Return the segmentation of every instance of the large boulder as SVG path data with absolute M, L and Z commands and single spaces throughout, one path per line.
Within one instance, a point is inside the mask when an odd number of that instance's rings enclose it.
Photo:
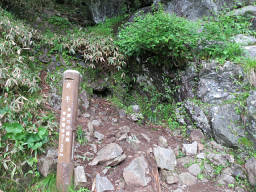
M 104 21 L 105 21 L 106 18 L 111 18 L 109 17 L 117 16 L 126 12 L 132 9 L 140 8 L 146 6 L 151 5 L 153 2 L 153 0 L 138 0 L 140 1 L 132 0 L 89 0 L 88 3 L 89 8 L 94 22 L 96 23 L 100 23 Z
M 240 114 L 243 109 L 239 105 L 235 100 L 245 93 L 244 87 L 249 83 L 241 66 L 242 65 L 235 64 L 231 62 L 227 62 L 222 65 L 214 61 L 202 61 L 200 70 L 191 70 L 191 66 L 188 66 L 184 73 L 181 74 L 181 79 L 187 79 L 188 70 L 190 72 L 189 76 L 192 78 L 186 80 L 189 85 L 193 85 L 192 87 L 188 86 L 184 87 L 184 82 L 183 84 L 177 93 L 178 97 L 177 100 L 185 100 L 185 104 L 184 106 L 195 125 L 203 131 L 207 135 L 215 138 L 217 142 L 230 147 L 238 147 L 240 138 L 245 136 L 244 121 L 245 117 Z M 249 124 L 247 127 L 248 135 L 255 139 L 255 118 L 253 117 L 256 110 L 254 106 L 254 102 L 256 94 L 252 92 L 250 97 L 247 100 Z M 194 102 L 194 98 L 201 101 L 199 102 Z M 187 93 L 195 93 L 193 94 L 185 94 Z
M 211 116 L 211 121 L 212 125 L 213 135 L 217 142 L 230 147 L 238 146 L 239 142 L 239 138 L 244 137 L 245 135 L 244 130 L 241 123 L 241 118 L 239 114 L 237 114 L 236 109 L 239 107 L 233 104 L 225 104 L 223 105 L 218 105 L 213 107 L 212 106 L 210 110 Z
M 230 8 L 231 9 L 238 5 L 247 5 L 252 3 L 255 1 L 244 0 L 240 0 L 236 1 L 230 0 L 222 1 L 224 0 L 214 0 L 216 1 L 210 0 L 171 0 L 173 1 L 167 0 L 162 0 L 162 1 L 165 5 L 166 12 L 170 13 L 174 13 L 180 16 L 187 17 L 188 19 L 195 20 L 199 18 L 201 18 L 205 16 L 211 16 L 226 8 Z

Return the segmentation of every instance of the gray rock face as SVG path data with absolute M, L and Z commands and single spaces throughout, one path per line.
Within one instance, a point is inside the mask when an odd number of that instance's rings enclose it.
M 256 55 L 256 46 L 255 45 L 251 45 L 249 46 L 244 46 L 243 49 L 245 50 L 246 54 L 247 57 L 253 59 L 255 59 Z
M 74 171 L 74 183 L 76 187 L 79 186 L 85 186 L 87 182 L 87 179 L 84 171 L 84 167 L 83 166 L 79 166 L 75 168 Z
M 197 127 L 203 131 L 203 133 L 211 137 L 215 138 L 218 143 L 230 147 L 236 147 L 240 144 L 238 141 L 240 137 L 245 137 L 244 124 L 241 116 L 239 113 L 240 108 L 239 105 L 231 104 L 224 104 L 225 102 L 235 98 L 244 91 L 243 88 L 248 82 L 244 72 L 241 66 L 227 61 L 223 66 L 214 61 L 202 61 L 202 69 L 198 72 L 195 70 L 188 70 L 194 66 L 190 66 L 186 69 L 191 72 L 190 76 L 192 77 L 196 76 L 199 80 L 195 87 L 191 87 L 187 86 L 187 92 L 195 92 L 198 99 L 203 102 L 202 107 L 188 100 L 195 95 L 187 96 L 181 89 L 176 93 L 184 95 L 186 97 L 181 99 L 186 100 L 185 105 L 186 110 Z M 256 131 L 255 126 L 256 128 L 255 114 L 253 118 L 254 111 L 256 111 L 255 103 L 256 93 L 251 92 L 250 98 L 248 96 L 247 103 L 249 112 L 248 117 L 244 117 L 249 121 L 247 128 L 250 138 L 256 143 L 255 138 Z M 194 79 L 192 78 L 188 80 L 195 83 Z M 256 56 L 256 46 L 253 54 Z M 181 79 L 186 78 L 181 75 Z M 251 48 L 253 46 L 245 46 Z M 178 95 L 178 99 L 182 98 Z M 195 91 L 191 91 L 194 88 Z
M 100 23 L 104 21 L 105 21 L 106 18 L 108 18 L 119 15 L 119 14 L 126 13 L 124 12 L 131 8 L 138 8 L 147 5 L 151 5 L 149 4 L 153 3 L 153 0 L 147 0 L 142 3 L 140 2 L 142 1 L 137 1 L 137 5 L 135 1 L 121 0 L 89 0 L 88 3 L 89 8 L 94 22 L 96 23 Z
M 142 156 L 140 157 L 138 157 L 132 160 L 129 165 L 125 168 L 124 167 L 123 176 L 125 181 L 127 185 L 138 186 L 146 186 L 151 180 L 151 178 L 146 176 L 146 175 L 148 172 L 148 164 L 144 157 Z
M 242 45 L 246 46 L 256 44 L 256 39 L 252 36 L 248 36 L 241 34 L 239 34 L 237 35 L 232 38 L 234 42 L 239 44 Z
M 239 16 L 246 16 L 250 15 L 252 16 L 256 16 L 256 6 L 244 6 L 246 7 L 242 7 L 242 8 L 231 11 L 228 15 Z
M 234 146 L 238 146 L 238 142 L 240 137 L 244 137 L 244 131 L 242 128 L 241 120 L 240 115 L 237 114 L 235 110 L 237 106 L 233 104 L 223 104 L 225 105 L 221 105 L 212 107 L 210 111 L 211 115 L 212 128 L 214 137 L 215 138 L 217 142 L 230 147 Z
M 192 185 L 196 184 L 197 182 L 197 181 L 196 177 L 195 177 L 189 173 L 187 172 L 183 172 L 185 173 L 181 173 L 179 176 L 180 181 L 184 184 L 189 186 Z
M 100 174 L 97 174 L 96 177 L 96 191 L 98 192 L 102 192 L 107 191 L 114 190 L 114 186 L 112 184 L 108 179 L 107 177 L 101 177 Z
M 248 160 L 247 161 L 245 165 L 246 170 L 248 175 L 248 177 L 250 184 L 254 186 L 255 184 L 256 186 L 256 159 L 254 158 L 252 158 Z
M 212 135 L 211 126 L 210 128 L 209 122 L 204 112 L 201 108 L 197 106 L 193 103 L 189 101 L 186 101 L 185 106 L 185 107 L 195 123 L 197 127 L 201 129 L 204 133 L 210 136 Z
M 162 169 L 173 170 L 174 170 L 175 167 L 177 163 L 175 154 L 172 149 L 168 148 L 169 149 L 163 148 L 158 146 L 153 149 L 154 156 L 158 167 Z
M 251 93 L 250 91 L 250 95 L 247 99 L 248 118 L 249 123 L 247 127 L 246 128 L 248 132 L 250 137 L 256 145 L 256 91 L 252 91 Z
M 234 83 L 235 79 L 236 80 L 238 81 L 243 80 L 244 74 L 243 69 L 238 65 L 228 62 L 225 63 L 224 66 L 220 66 L 219 64 L 214 61 L 213 61 L 209 63 L 203 63 L 203 68 L 200 72 L 200 80 L 199 82 L 197 95 L 203 102 L 211 104 L 220 104 L 224 101 L 229 99 L 233 99 L 234 97 L 233 93 L 239 93 L 239 92 L 242 88 L 242 86 Z
M 228 0 L 224 1 L 220 0 L 211 1 L 205 0 L 171 0 L 173 1 L 168 1 L 166 4 L 166 11 L 169 13 L 175 13 L 180 16 L 184 16 L 188 18 L 189 19 L 195 20 L 199 18 L 201 18 L 205 16 L 209 16 L 217 13 L 221 10 L 225 8 L 231 8 L 237 3 L 235 2 L 240 3 L 246 4 L 249 2 L 245 0 L 236 1 Z
M 117 144 L 116 143 L 113 143 L 109 144 L 104 147 L 99 151 L 98 150 L 97 155 L 93 160 L 93 161 L 88 164 L 92 166 L 99 164 L 97 163 L 101 163 L 112 160 L 122 155 L 123 151 L 121 147 Z
M 179 101 L 182 101 L 188 98 L 193 98 L 195 95 L 193 88 L 196 88 L 197 86 L 197 84 L 195 80 L 198 76 L 197 68 L 195 63 L 190 63 L 186 69 L 184 70 L 186 71 L 182 71 L 180 75 L 181 79 L 181 86 L 178 90 L 177 96 L 176 96 Z

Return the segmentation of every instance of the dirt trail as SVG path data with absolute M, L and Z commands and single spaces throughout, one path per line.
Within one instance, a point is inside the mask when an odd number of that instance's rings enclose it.
M 166 184 L 163 177 L 161 175 L 161 170 L 157 168 L 157 165 L 152 150 L 155 147 L 159 144 L 159 136 L 163 136 L 167 139 L 168 147 L 174 150 L 176 155 L 177 156 L 184 142 L 188 143 L 193 142 L 180 136 L 173 136 L 172 130 L 156 125 L 146 125 L 137 123 L 130 120 L 129 115 L 123 116 L 119 110 L 106 100 L 101 98 L 94 99 L 91 99 L 87 117 L 80 117 L 84 115 L 82 113 L 78 120 L 78 126 L 82 127 L 83 131 L 89 134 L 88 126 L 87 126 L 90 121 L 96 120 L 100 122 L 100 126 L 95 127 L 94 131 L 101 133 L 105 137 L 100 141 L 93 136 L 88 136 L 88 143 L 81 145 L 77 144 L 75 152 L 75 166 L 83 165 L 88 179 L 87 187 L 91 189 L 97 173 L 108 178 L 115 187 L 115 191 L 122 191 L 126 192 L 133 191 L 158 191 L 167 192 L 174 191 L 177 189 L 181 189 L 181 191 L 194 192 L 201 192 L 205 191 L 210 192 L 221 192 L 228 191 L 223 188 L 218 187 L 216 183 L 209 181 L 201 181 L 199 180 L 194 184 L 190 186 L 181 185 L 180 182 L 170 185 Z M 125 184 L 123 177 L 123 171 L 135 157 L 141 156 L 143 154 L 149 165 L 149 175 L 151 178 L 151 182 L 145 187 L 139 187 Z M 120 145 L 127 157 L 124 161 L 117 165 L 112 167 L 108 166 L 104 163 L 94 166 L 90 166 L 89 164 L 93 158 L 97 155 L 96 153 L 105 146 L 111 143 L 116 143 Z M 178 162 L 178 163 L 174 171 L 179 174 L 188 170 Z M 120 141 L 123 132 L 119 129 L 125 126 L 130 128 L 125 138 Z M 159 185 L 162 190 L 158 189 Z

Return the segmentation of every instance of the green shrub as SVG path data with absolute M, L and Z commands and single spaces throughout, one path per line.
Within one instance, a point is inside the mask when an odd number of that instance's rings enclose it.
M 230 18 L 222 16 L 214 20 L 193 22 L 183 18 L 168 14 L 160 10 L 152 14 L 148 14 L 144 16 L 139 16 L 135 18 L 134 22 L 130 23 L 123 27 L 119 33 L 119 38 L 116 43 L 120 48 L 123 53 L 129 56 L 139 56 L 152 63 L 154 63 L 181 66 L 191 60 L 203 58 L 204 59 L 213 58 L 217 57 L 227 59 L 231 59 L 242 53 L 241 49 L 237 44 L 230 42 L 229 38 L 233 35 L 245 31 L 241 26 L 248 26 L 246 22 L 243 19 L 244 24 L 236 24 L 233 22 L 234 18 Z
M 35 176 L 37 172 L 36 167 L 37 160 L 36 157 L 38 152 L 42 150 L 42 147 L 49 139 L 48 135 L 53 133 L 56 126 L 52 121 L 51 113 L 48 113 L 43 107 L 45 100 L 40 93 L 40 78 L 39 76 L 41 68 L 35 65 L 35 56 L 31 50 L 40 38 L 40 35 L 28 25 L 25 25 L 22 21 L 18 20 L 1 8 L 0 9 L 0 95 L 0 162 L 1 160 L 0 169 L 0 177 L 1 189 L 5 191 L 14 191 L 17 176 L 31 173 Z M 31 170 L 24 170 L 23 165 L 28 165 Z M 10 178 L 7 180 L 2 178 Z
M 173 61 L 173 63 L 178 64 L 182 64 L 187 61 L 192 59 L 194 56 L 193 52 L 198 44 L 199 36 L 197 32 L 198 26 L 197 24 L 176 16 L 167 14 L 162 11 L 160 11 L 153 14 L 148 14 L 144 17 L 140 16 L 135 18 L 134 22 L 130 23 L 121 30 L 119 34 L 119 38 L 117 42 L 121 49 L 126 55 L 131 56 L 144 56 L 149 57 L 153 59 L 155 58 L 159 61 L 170 63 L 169 61 Z

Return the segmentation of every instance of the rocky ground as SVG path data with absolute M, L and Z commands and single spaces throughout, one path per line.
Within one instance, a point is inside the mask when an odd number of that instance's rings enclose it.
M 132 191 L 143 192 L 160 191 L 167 192 L 171 191 L 178 192 L 201 192 L 206 191 L 217 192 L 243 192 L 248 191 L 241 181 L 247 178 L 247 173 L 252 184 L 255 183 L 256 161 L 254 158 L 250 159 L 244 167 L 236 163 L 230 150 L 205 137 L 200 130 L 193 130 L 190 134 L 189 138 L 184 138 L 179 130 L 170 131 L 172 130 L 159 126 L 139 123 L 137 118 L 139 115 L 139 106 L 133 106 L 133 114 L 127 114 L 123 111 L 118 109 L 105 99 L 99 98 L 94 98 L 89 101 L 84 99 L 83 104 L 87 109 L 87 113 L 80 113 L 78 121 L 78 127 L 81 127 L 84 132 L 84 144 L 80 144 L 76 141 L 74 159 L 75 166 L 74 175 L 74 181 L 76 186 L 82 186 L 97 192 L 110 191 L 127 192 Z M 40 171 L 44 176 L 48 175 L 52 168 L 56 166 L 57 151 L 50 149 L 45 157 L 40 158 Z
M 74 157 L 75 168 L 74 173 L 74 182 L 77 187 L 86 187 L 92 191 L 100 192 L 107 191 L 127 192 L 131 191 L 142 192 L 166 191 L 181 192 L 246 192 L 254 189 L 248 187 L 248 180 L 252 187 L 256 185 L 256 158 L 242 159 L 245 163 L 237 162 L 232 150 L 219 144 L 236 148 L 239 144 L 238 136 L 245 137 L 244 129 L 236 129 L 242 126 L 244 121 L 250 122 L 246 129 L 253 137 L 255 132 L 255 118 L 256 105 L 255 100 L 256 94 L 254 90 L 250 92 L 245 107 L 249 111 L 247 120 L 235 111 L 241 107 L 240 103 L 234 104 L 234 100 L 246 93 L 245 86 L 249 82 L 242 67 L 231 62 L 226 62 L 221 66 L 215 61 L 202 63 L 201 71 L 196 71 L 196 66 L 192 64 L 181 75 L 181 86 L 178 98 L 184 102 L 184 107 L 198 129 L 189 129 L 188 137 L 184 137 L 179 129 L 173 130 L 157 125 L 148 124 L 140 120 L 141 116 L 139 106 L 133 105 L 133 114 L 128 114 L 124 111 L 117 108 L 107 100 L 103 98 L 88 98 L 84 91 L 80 96 L 78 126 L 77 134 L 80 139 L 76 141 Z M 42 175 L 46 176 L 56 168 L 57 154 L 57 149 L 49 149 L 46 155 L 41 157 L 39 164 L 39 169 Z M 240 35 L 233 38 L 235 42 L 240 41 L 244 49 L 248 51 L 249 57 L 255 58 L 256 52 L 256 38 Z M 50 93 L 50 105 L 60 113 L 60 96 Z M 195 96 L 200 99 L 200 104 L 191 102 Z M 208 139 L 205 135 L 215 138 L 218 142 Z M 46 86 L 44 90 L 55 92 Z M 234 131 L 229 131 L 231 126 Z M 183 123 L 182 117 L 179 123 Z M 250 82 L 255 83 L 255 79 Z M 59 107 L 54 107 L 55 103 Z M 181 115 L 177 112 L 177 117 Z

